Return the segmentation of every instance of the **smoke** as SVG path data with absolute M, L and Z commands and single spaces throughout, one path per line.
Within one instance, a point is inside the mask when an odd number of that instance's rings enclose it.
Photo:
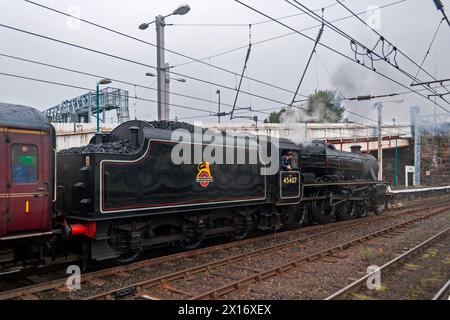
M 338 90 L 348 98 L 360 96 L 387 94 L 405 91 L 404 88 L 377 74 L 353 62 L 345 62 L 337 67 L 337 70 L 333 73 L 332 78 Z M 415 95 L 404 95 L 400 97 L 405 100 L 404 104 L 389 108 L 387 104 L 383 114 L 385 121 L 395 118 L 397 122 L 408 122 L 410 119 L 408 105 L 413 105 L 409 102 Z M 376 100 L 370 101 L 345 101 L 345 109 L 371 118 L 376 118 L 376 113 L 371 107 Z M 377 71 L 391 78 L 398 79 L 398 71 L 396 71 L 386 63 L 379 62 L 374 65 Z M 367 119 L 362 118 L 352 114 L 346 113 L 345 117 L 357 122 L 367 122 Z M 379 99 L 384 100 L 401 99 L 398 96 L 393 98 Z M 369 66 L 369 60 L 364 63 Z
M 304 109 L 296 108 L 292 107 L 288 107 L 280 116 L 280 123 L 292 124 L 293 123 L 301 123 L 308 122 L 312 119 L 311 118 L 306 112 Z M 314 120 L 317 120 L 317 118 L 313 117 Z
M 336 110 L 332 109 L 340 107 L 340 97 L 335 93 L 327 92 L 328 97 L 322 96 L 310 98 L 308 102 L 308 106 L 303 105 L 299 107 L 288 107 L 280 116 L 280 123 L 325 123 L 336 123 L 341 120 L 339 115 Z M 329 104 L 330 101 L 331 99 L 331 108 Z M 334 94 L 332 98 L 330 94 Z

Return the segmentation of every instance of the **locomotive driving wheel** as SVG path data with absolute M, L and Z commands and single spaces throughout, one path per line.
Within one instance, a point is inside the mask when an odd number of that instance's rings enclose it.
M 336 218 L 340 219 L 341 220 L 350 220 L 356 218 L 358 215 L 358 205 L 349 201 L 344 202 L 346 203 L 341 204 L 336 207 Z
M 355 204 L 355 215 L 358 219 L 359 218 L 367 216 L 367 213 L 368 211 L 365 206 L 359 204 Z
M 303 204 L 304 205 L 292 206 L 287 206 L 283 211 L 283 219 L 284 225 L 288 228 L 295 228 L 304 225 L 306 222 L 305 205 Z

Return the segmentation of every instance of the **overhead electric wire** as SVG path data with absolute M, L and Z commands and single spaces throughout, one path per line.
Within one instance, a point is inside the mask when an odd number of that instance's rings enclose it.
M 316 40 L 307 35 L 303 33 L 296 30 L 290 26 L 283 23 L 253 7 L 242 2 L 243 1 L 235 0 L 234 1 L 268 18 L 272 19 L 279 24 L 295 32 L 311 41 L 315 41 Z M 426 96 L 421 94 L 417 91 L 408 87 L 400 82 L 386 75 L 363 64 L 359 64 L 367 69 L 372 71 L 393 82 L 407 89 L 416 93 L 422 97 L 430 101 L 434 102 Z M 325 48 L 353 62 L 358 63 L 354 59 L 339 51 L 321 42 L 318 43 Z M 435 104 L 442 109 L 449 113 L 450 111 L 445 108 L 439 104 Z
M 19 29 L 3 25 L 0 25 L 14 30 L 24 32 L 24 31 Z M 207 81 L 201 79 L 197 79 L 193 77 L 188 77 L 194 80 L 203 81 L 201 82 L 205 82 Z M 92 50 L 88 48 L 72 44 L 70 44 L 76 46 L 83 49 Z M 110 57 L 122 59 L 124 58 L 112 55 L 109 55 Z M 140 63 L 137 64 L 139 64 L 156 69 L 155 67 Z M 187 76 L 182 74 L 171 72 L 177 75 L 183 76 Z M 131 59 L 125 59 L 129 61 L 130 62 L 136 63 L 136 61 L 132 61 Z M 207 112 L 209 112 L 205 110 L 197 109 L 198 111 Z M 98 53 L 103 54 L 102 52 L 94 50 L 94 52 Z M 55 40 L 48 37 L 42 36 L 50 40 Z M 267 98 L 254 95 L 263 99 L 267 99 Z M 283 102 L 276 102 L 284 105 L 286 104 Z M 254 112 L 258 112 L 260 110 L 253 110 Z M 34 35 L 41 36 L 33 33 L 29 33 Z M 227 87 L 219 85 L 217 86 L 219 86 L 227 88 Z M 230 90 L 234 90 L 236 89 L 230 88 Z M 404 0 L 402 1 L 398 1 L 401 2 L 406 1 Z M 66 44 L 69 44 L 69 43 L 66 42 Z M 270 100 L 274 101 L 273 99 Z M 56 40 L 59 41 L 61 40 Z M 357 115 L 360 116 L 362 115 Z
M 2 72 L 0 72 L 0 75 L 15 78 L 48 84 L 64 87 L 89 91 L 93 91 L 93 89 L 91 88 L 65 83 L 36 78 L 20 75 Z M 211 112 L 208 110 L 171 103 L 168 105 L 178 108 L 209 113 Z M 373 122 L 378 123 L 378 121 L 363 115 L 347 110 L 344 111 L 351 114 L 356 116 Z M 142 101 L 157 103 L 156 100 L 140 98 L 136 97 L 128 97 L 131 99 Z M 192 118 L 207 117 L 215 117 L 214 113 L 204 116 L 194 117 Z M 294 108 L 298 108 L 306 111 L 307 109 L 300 106 L 291 106 Z M 263 112 L 267 110 L 253 110 L 256 112 L 265 113 Z M 277 110 L 272 108 L 266 111 L 273 110 Z M 242 115 L 247 113 L 243 112 Z M 282 107 L 278 109 L 283 109 Z
M 42 79 L 26 76 L 8 73 L 0 72 L 0 75 L 15 78 L 37 82 L 54 85 L 76 89 L 84 90 L 89 91 L 93 91 L 93 89 L 91 88 L 70 84 Z M 182 105 L 170 103 L 169 105 L 178 108 L 209 113 L 211 111 L 198 108 Z M 131 99 L 142 101 L 157 103 L 157 101 L 155 100 L 136 97 L 128 97 Z M 376 121 L 369 118 L 346 110 L 346 112 L 353 114 L 359 117 L 365 118 L 372 121 Z M 261 110 L 251 110 L 253 112 L 265 113 L 265 109 Z M 215 117 L 215 115 L 208 114 L 210 115 L 200 116 L 203 117 Z M 304 110 L 308 109 L 296 106 L 292 106 L 295 108 L 299 108 Z M 267 110 L 273 110 L 272 108 Z M 278 109 L 283 109 L 282 107 Z M 245 113 L 239 113 L 244 114 Z
M 432 45 L 433 45 L 441 27 L 443 23 L 444 19 L 441 19 L 440 23 L 439 23 L 437 28 L 432 39 L 430 44 L 425 55 L 419 68 L 412 83 L 413 84 L 415 83 L 420 72 L 421 71 L 424 64 L 431 51 Z
M 362 19 L 347 6 L 342 2 L 344 1 L 336 0 L 337 4 L 338 3 L 350 13 L 357 19 L 366 26 L 377 35 L 385 40 L 391 45 L 393 46 L 393 44 L 386 40 L 385 37 L 376 30 L 370 26 L 367 22 Z M 423 67 L 423 62 L 422 65 L 417 64 L 416 62 L 400 49 L 398 48 L 397 47 L 397 52 L 404 56 L 404 57 L 412 63 L 421 70 L 423 71 L 434 80 L 436 80 L 436 78 L 431 74 L 421 67 Z M 442 20 L 436 32 L 430 47 L 431 48 L 432 43 L 433 43 L 442 22 Z M 413 80 L 413 84 L 416 79 L 417 75 L 416 75 Z
M 297 93 L 298 93 L 300 89 L 307 72 L 310 64 L 313 57 L 316 53 L 316 49 L 318 44 L 319 43 L 324 31 L 324 24 L 322 24 L 322 26 L 317 35 L 316 40 L 312 49 L 306 65 L 303 71 L 302 75 L 300 79 L 295 93 L 292 100 L 291 105 L 293 105 L 296 101 L 297 97 Z M 324 11 L 322 9 L 322 15 Z
M 227 50 L 204 58 L 198 59 L 203 61 L 209 59 L 214 58 L 241 50 L 245 49 L 249 46 L 245 45 L 236 48 Z M 284 34 L 258 41 L 254 42 L 253 45 L 256 45 L 265 43 L 296 34 L 298 32 L 290 32 Z M 409 0 L 400 0 L 398 1 L 392 2 L 385 5 L 378 7 L 381 9 L 396 5 L 405 2 Z M 350 15 L 343 17 L 332 20 L 329 22 L 338 22 L 349 19 L 353 17 L 353 15 Z M 313 26 L 297 30 L 302 32 L 321 27 L 321 23 Z M 190 64 L 196 63 L 196 61 L 191 61 L 182 63 L 171 66 L 173 68 L 179 67 Z M 371 10 L 366 10 L 361 12 L 357 13 L 357 15 L 367 14 Z M 300 13 L 303 14 L 305 13 Z
M 243 24 L 245 23 L 171 23 L 173 24 L 168 24 L 166 25 L 175 26 L 182 26 L 203 27 L 248 27 L 249 23 Z M 298 13 L 296 14 L 292 14 L 276 18 L 279 20 L 282 20 L 295 17 L 304 15 L 304 13 Z M 316 12 L 333 7 L 337 5 L 337 3 L 332 3 L 328 5 L 314 10 Z M 253 26 L 260 25 L 272 22 L 272 20 L 268 19 L 269 20 L 264 20 L 256 22 L 251 23 Z M 345 1 L 347 0 L 342 0 Z
M 115 79 L 112 77 L 90 73 L 50 64 L 37 61 L 0 53 L 0 56 L 21 61 L 35 64 L 56 69 L 97 78 L 107 78 L 114 82 L 125 84 L 131 86 L 157 91 L 157 89 L 147 86 L 137 84 L 121 80 Z M 13 77 L 20 78 L 28 80 L 33 80 L 62 86 L 71 87 L 71 85 L 58 83 L 56 82 L 22 76 L 17 76 L 10 74 L 3 74 Z M 206 102 L 217 103 L 211 100 L 205 99 L 179 93 L 169 92 L 171 94 L 179 96 L 197 100 Z M 257 113 L 268 114 L 264 109 L 251 109 L 251 112 Z M 129 97 L 132 99 L 146 101 L 157 102 L 153 100 L 148 100 L 135 97 Z M 84 87 L 72 86 L 73 88 L 87 90 L 93 90 Z M 221 105 L 226 106 L 233 107 L 233 105 L 221 102 Z M 204 112 L 210 112 L 209 110 L 197 109 L 196 110 Z M 212 114 L 208 116 L 217 116 Z
M 159 47 L 156 44 L 149 42 L 122 32 L 116 30 L 82 18 L 71 15 L 67 13 L 45 5 L 29 0 L 24 0 L 31 4 L 64 16 L 69 17 L 90 25 L 116 34 L 127 38 L 157 48 Z M 179 52 L 165 48 L 161 48 L 167 52 L 205 65 L 227 73 L 235 75 L 239 75 L 239 73 L 227 69 L 195 58 Z M 255 78 L 244 76 L 244 78 L 248 79 L 255 82 L 286 92 L 293 93 L 293 91 Z M 302 95 L 305 97 L 307 95 Z
M 450 27 L 450 21 L 448 17 L 445 12 L 444 7 L 441 0 L 433 0 L 434 3 L 438 11 L 441 11 L 442 15 L 443 13 L 443 18 L 447 23 Z
M 61 40 L 29 31 L 6 25 L 0 23 L 0 27 L 6 28 L 12 30 L 41 38 L 59 43 L 95 53 L 109 57 L 138 65 L 143 66 L 157 70 L 157 67 L 151 65 L 127 58 L 122 57 L 102 51 L 75 44 L 70 42 Z M 226 85 L 213 82 L 181 73 L 170 71 L 172 74 L 203 83 L 217 86 L 235 92 L 237 89 Z M 282 105 L 287 105 L 287 103 L 274 99 L 253 93 L 242 90 L 241 89 L 241 93 L 249 95 L 265 100 L 276 103 Z
M 0 72 L 0 75 L 15 78 L 37 82 L 54 85 L 71 88 L 89 91 L 93 91 L 93 89 L 92 88 L 84 87 L 76 85 L 53 81 L 42 79 L 26 76 L 8 73 Z M 209 113 L 209 111 L 203 109 L 192 107 L 181 105 L 170 103 L 168 105 L 178 108 L 186 109 L 196 111 L 205 112 Z M 157 101 L 156 100 L 140 98 L 136 97 L 128 97 L 131 99 L 135 99 L 137 100 L 150 102 L 157 103 Z
M 65 67 L 58 66 L 53 64 L 46 63 L 34 60 L 28 59 L 23 58 L 11 55 L 0 53 L 0 57 L 5 57 L 7 58 L 25 62 L 43 66 L 69 72 L 96 78 L 106 78 L 111 80 L 114 82 L 120 83 L 131 86 L 145 89 L 149 90 L 158 91 L 158 89 L 152 87 L 121 80 L 112 77 L 85 72 Z M 171 91 L 170 90 L 168 94 L 183 97 L 195 100 L 211 103 L 217 103 L 214 101 L 189 95 L 179 93 Z M 221 103 L 221 105 L 233 107 L 233 105 L 225 103 Z M 160 92 L 166 93 L 165 89 Z
M 306 6 L 296 0 L 292 0 L 296 4 L 292 3 L 291 0 L 285 0 L 288 3 L 299 10 L 305 13 L 312 18 L 318 21 L 322 21 L 332 30 L 351 41 L 351 43 L 364 49 L 365 53 L 370 53 L 370 58 L 372 62 L 372 68 L 368 68 L 377 71 L 373 66 L 373 61 L 377 61 L 372 57 L 372 54 L 376 56 L 380 61 L 384 61 L 411 79 L 414 79 L 414 76 L 409 73 L 398 66 L 398 64 L 392 64 L 387 58 L 383 51 L 383 56 L 381 56 L 372 49 L 370 49 L 359 41 L 331 23 L 325 19 L 319 16 Z M 417 66 L 420 66 L 405 54 L 399 50 L 389 42 L 387 43 L 392 47 L 392 51 L 388 55 L 388 56 L 393 52 L 397 53 L 398 52 L 400 53 L 410 61 Z M 342 4 L 352 15 L 362 22 L 368 26 L 362 19 L 345 6 Z M 383 41 L 383 46 L 384 44 L 385 38 L 375 30 L 371 28 L 376 34 L 380 36 L 380 40 L 378 41 Z M 439 107 L 449 113 L 450 111 L 441 105 L 437 104 Z M 426 99 L 431 101 L 428 96 L 421 95 Z M 432 93 L 436 94 L 438 92 L 429 89 Z M 442 97 L 439 97 L 443 100 L 448 103 L 450 103 Z M 434 79 L 434 77 L 424 70 L 428 74 Z M 360 64 L 358 60 L 356 62 Z M 358 52 L 356 50 L 355 54 Z M 366 66 L 364 63 L 362 65 Z M 394 60 L 395 62 L 395 55 Z
M 363 119 L 368 120 L 375 123 L 378 123 L 378 120 L 360 114 L 346 109 L 345 112 L 346 112 L 353 115 Z M 304 111 L 308 111 L 308 109 L 300 106 L 291 106 L 291 108 L 296 108 L 300 109 Z M 273 108 L 271 109 L 262 109 L 265 111 L 275 111 L 285 109 L 287 108 L 279 108 L 273 109 Z M 382 124 L 386 125 L 388 124 L 384 122 Z M 403 131 L 406 133 L 408 132 Z

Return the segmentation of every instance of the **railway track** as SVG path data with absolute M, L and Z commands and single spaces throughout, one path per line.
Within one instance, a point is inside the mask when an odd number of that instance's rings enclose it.
M 29 286 L 40 283 L 40 279 L 45 277 L 46 274 L 54 273 L 58 271 L 58 268 L 67 268 L 68 265 L 75 264 L 81 260 L 75 256 L 71 256 L 69 257 L 64 257 L 58 261 L 49 261 L 47 265 L 41 265 L 31 269 L 27 268 L 22 270 L 18 269 L 5 272 L 0 272 L 0 292 L 5 291 L 1 286 L 2 277 L 13 275 L 22 282 L 26 281 L 26 279 L 30 279 L 27 284 L 23 284 L 20 286 Z M 276 237 L 284 237 L 289 233 L 299 232 L 304 233 L 312 229 L 318 230 L 322 228 L 328 228 L 330 225 L 314 225 L 312 226 L 304 227 L 294 230 L 284 231 L 266 235 L 254 235 L 247 239 L 239 241 L 229 242 L 218 245 L 207 245 L 203 248 L 193 251 L 191 251 L 194 255 L 203 253 L 209 250 L 208 247 L 212 250 L 218 249 L 226 249 L 254 243 L 261 241 L 265 241 L 273 239 Z M 402 201 L 392 203 L 393 207 L 387 209 L 386 213 L 399 212 L 412 208 L 418 209 L 417 204 L 421 207 L 426 203 L 432 204 L 441 203 L 445 203 L 445 199 L 450 200 L 450 196 L 435 196 L 425 199 L 420 199 L 409 201 L 407 205 L 404 205 Z M 169 255 L 175 259 L 178 259 L 184 257 L 191 257 L 191 252 L 178 254 L 176 254 L 172 251 Z M 99 268 L 104 269 L 109 267 L 104 265 L 98 268 L 94 268 L 93 272 L 99 270 Z M 139 268 L 140 264 L 132 264 L 132 269 L 134 265 Z M 148 257 L 142 259 L 148 260 L 150 259 Z M 333 224 L 344 223 L 342 222 L 338 222 Z
M 350 284 L 339 290 L 326 298 L 325 300 L 332 300 L 349 298 L 356 293 L 362 291 L 368 291 L 367 287 L 363 287 L 369 279 L 377 273 L 379 273 L 385 276 L 390 273 L 394 273 L 400 266 L 404 265 L 414 257 L 421 253 L 432 245 L 446 237 L 448 238 L 450 234 L 450 227 L 447 228 L 437 233 L 431 237 L 389 261 L 378 269 L 361 277 Z M 449 298 L 450 284 L 450 279 L 439 291 L 432 300 L 440 300 L 446 297 Z M 367 297 L 366 293 L 360 296 Z M 414 269 L 417 266 L 413 265 Z
M 371 216 L 364 219 L 339 222 L 331 225 L 324 225 L 283 232 L 276 235 L 270 235 L 217 246 L 204 248 L 149 260 L 87 274 L 82 276 L 82 283 L 87 283 L 97 285 L 109 280 L 101 280 L 113 276 L 120 276 L 127 279 L 127 272 L 145 269 L 155 265 L 183 259 L 239 246 L 260 242 L 264 239 L 269 240 L 275 237 L 284 237 L 310 231 L 315 233 L 289 241 L 264 247 L 250 252 L 240 254 L 227 258 L 204 264 L 159 277 L 148 281 L 143 280 L 144 284 L 139 283 L 115 290 L 88 297 L 88 299 L 109 298 L 119 298 L 123 296 L 128 296 L 147 298 L 158 298 L 148 294 L 138 294 L 140 286 L 149 287 L 153 283 L 158 283 L 169 292 L 176 293 L 177 289 L 170 285 L 172 281 L 182 278 L 187 278 L 191 275 L 219 268 L 232 262 L 242 261 L 286 249 L 295 247 L 299 244 L 337 232 L 363 224 L 371 224 L 376 221 L 402 217 L 418 213 L 422 210 L 425 210 L 425 206 L 405 210 L 397 209 L 398 212 L 380 216 Z M 65 285 L 66 278 L 41 284 L 0 293 L 0 299 L 40 299 L 39 294 L 44 292 L 53 291 L 57 294 L 66 292 Z M 429 210 L 436 210 L 435 214 L 449 208 L 448 202 L 443 202 L 432 207 L 428 206 Z M 267 273 L 257 274 L 254 279 L 267 279 Z M 192 299 L 192 295 L 188 294 L 183 290 L 179 290 L 178 294 Z M 232 285 L 241 286 L 249 281 L 240 281 Z M 264 270 L 247 268 L 249 272 Z M 406 225 L 409 222 L 403 222 L 395 226 Z M 208 295 L 213 298 L 217 292 L 213 292 Z M 423 219 L 424 215 L 411 219 Z M 305 259 L 314 259 L 314 255 Z M 328 250 L 321 254 L 327 255 Z M 240 271 L 246 271 L 243 266 Z M 341 247 L 346 248 L 345 243 Z
M 222 249 L 226 249 L 273 239 L 277 237 L 284 237 L 288 234 L 302 233 L 309 232 L 310 229 L 318 230 L 327 228 L 331 225 L 313 225 L 293 230 L 284 231 L 263 235 L 251 235 L 251 237 L 247 239 L 238 241 L 216 244 L 217 243 L 207 245 L 203 248 L 186 253 L 176 254 L 173 251 L 169 254 L 175 259 L 183 257 L 190 257 L 191 253 L 200 254 L 209 250 Z M 36 284 L 41 275 L 45 275 L 47 273 L 52 273 L 58 270 L 58 266 L 66 268 L 70 264 L 75 264 L 80 261 L 74 256 L 62 258 L 60 262 L 51 261 L 46 265 L 38 266 L 32 269 L 15 270 L 6 272 L 0 272 L 0 281 L 6 275 L 16 275 L 18 278 L 23 280 L 31 276 L 32 279 L 28 285 Z M 401 212 L 414 207 L 417 211 L 427 203 L 435 205 L 435 204 L 444 203 L 448 200 L 450 200 L 450 196 L 434 196 L 426 199 L 427 201 L 421 199 L 410 201 L 405 206 L 402 201 L 393 204 L 394 206 L 390 208 L 385 212 L 384 217 L 386 217 L 388 213 L 397 212 Z M 333 226 L 344 222 L 340 222 L 335 222 Z M 4 291 L 0 286 L 0 292 Z M 101 268 L 103 269 L 108 266 L 102 266 Z M 99 269 L 94 268 L 93 272 Z M 144 260 L 149 260 L 147 256 Z M 135 266 L 140 267 L 139 263 Z
M 450 300 L 450 278 L 444 285 L 436 294 L 433 298 L 432 300 Z

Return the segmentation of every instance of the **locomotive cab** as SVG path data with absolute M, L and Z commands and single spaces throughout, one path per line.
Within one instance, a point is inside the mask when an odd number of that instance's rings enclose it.
M 291 166 L 291 170 L 284 169 L 280 161 L 280 168 L 279 172 L 277 176 L 277 180 L 278 189 L 277 196 L 279 204 L 284 204 L 299 203 L 301 196 L 301 174 L 299 166 L 300 151 L 299 147 L 290 141 L 286 140 L 280 140 L 280 159 L 285 156 L 289 153 L 292 154 Z

